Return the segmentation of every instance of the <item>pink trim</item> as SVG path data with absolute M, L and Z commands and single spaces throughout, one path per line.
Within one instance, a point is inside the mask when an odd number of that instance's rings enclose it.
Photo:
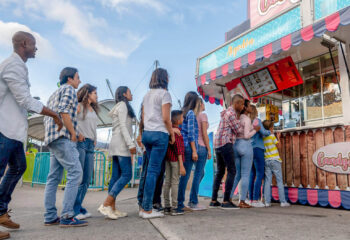
M 201 78 L 201 82 L 203 86 L 204 85 L 206 81 L 206 77 L 204 73 L 200 78 Z
M 209 101 L 211 104 L 215 103 L 215 98 L 213 97 L 209 97 Z
M 223 99 L 220 99 L 220 105 L 223 106 Z
M 337 13 L 335 13 L 325 18 L 325 21 L 327 30 L 332 32 L 337 30 L 338 27 L 340 23 L 340 16 L 338 11 Z
M 210 72 L 210 76 L 211 80 L 215 80 L 216 78 L 216 69 L 215 69 Z
M 241 67 L 241 58 L 239 58 L 235 60 L 234 63 L 234 69 L 235 71 L 239 71 Z
M 272 43 L 269 44 L 263 47 L 264 56 L 265 58 L 269 58 L 272 54 Z
M 309 204 L 314 206 L 315 205 L 318 203 L 318 190 L 310 189 L 308 189 L 307 192 L 307 199 Z
M 308 26 L 304 28 L 299 32 L 301 32 L 301 36 L 304 41 L 310 41 L 314 36 L 313 26 L 311 25 L 312 26 Z
M 288 191 L 288 196 L 289 200 L 293 203 L 296 203 L 298 200 L 298 189 L 296 188 L 289 188 Z
M 289 50 L 291 46 L 292 42 L 291 40 L 291 36 L 290 34 L 286 36 L 281 39 L 281 48 L 285 51 Z
M 228 74 L 228 64 L 226 64 L 222 66 L 222 75 L 225 76 Z
M 248 62 L 251 66 L 252 65 L 255 63 L 256 59 L 256 51 L 251 51 L 253 52 L 248 53 Z
M 328 198 L 329 202 L 332 207 L 337 208 L 341 205 L 341 192 L 339 191 L 328 191 Z

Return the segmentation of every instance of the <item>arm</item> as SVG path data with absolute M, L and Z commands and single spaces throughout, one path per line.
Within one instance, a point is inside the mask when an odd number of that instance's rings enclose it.
M 43 108 L 40 114 L 47 116 L 52 117 L 57 125 L 58 125 L 58 130 L 56 131 L 60 131 L 62 129 L 63 125 L 62 121 L 59 116 L 56 112 L 54 112 L 48 108 L 47 107 L 43 107 Z
M 183 160 L 182 155 L 178 155 L 179 166 L 180 174 L 181 176 L 185 176 L 186 175 L 186 171 L 183 164 Z
M 132 154 L 136 153 L 136 147 L 129 132 L 127 128 L 128 112 L 126 105 L 127 104 L 122 104 L 120 108 L 117 109 L 116 115 L 118 116 L 120 123 L 121 134 L 125 141 L 129 149 Z
M 186 171 L 183 164 L 183 160 L 184 148 L 183 138 L 179 136 L 175 136 L 174 150 L 177 156 L 178 156 L 179 166 L 180 174 L 181 176 L 185 176 L 186 175 Z
M 188 140 L 189 140 L 192 151 L 192 157 L 193 161 L 197 161 L 198 160 L 198 156 L 195 141 L 195 121 L 197 121 L 194 113 L 192 112 L 190 112 L 187 117 L 188 117 L 188 122 L 187 120 L 188 127 L 187 125 L 188 135 Z
M 239 132 L 243 132 L 243 128 L 241 122 L 237 116 L 233 115 L 231 115 L 228 120 L 228 123 L 230 127 L 233 131 L 236 136 Z
M 171 139 L 170 143 L 173 144 L 175 142 L 175 138 L 170 117 L 170 115 L 171 103 L 167 103 L 163 105 L 162 106 L 162 117 L 167 130 L 169 132 Z
M 263 136 L 261 137 L 266 137 L 270 135 L 271 133 L 270 131 L 265 129 L 262 124 L 261 120 L 259 118 L 258 122 L 259 121 L 260 128 L 259 133 Z
M 75 142 L 77 141 L 76 134 L 76 133 L 74 129 L 73 124 L 71 120 L 70 115 L 67 113 L 60 113 L 61 117 L 62 117 L 63 123 L 66 128 L 69 132 L 71 136 L 71 141 Z
M 201 126 L 203 139 L 206 147 L 208 151 L 208 159 L 211 159 L 211 147 L 210 149 L 209 139 L 207 131 L 208 126 L 208 122 L 204 121 L 202 123 L 201 121 Z

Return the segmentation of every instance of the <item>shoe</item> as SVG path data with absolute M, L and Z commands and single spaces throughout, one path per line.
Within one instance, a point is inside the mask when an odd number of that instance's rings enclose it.
M 56 219 L 51 221 L 45 222 L 44 223 L 45 226 L 49 226 L 58 225 L 60 224 L 60 219 L 58 216 Z
M 150 213 L 143 212 L 143 214 L 142 218 L 145 219 L 159 218 L 164 217 L 164 214 L 160 212 L 156 211 L 153 211 Z
M 60 227 L 64 228 L 69 227 L 81 227 L 89 225 L 87 221 L 83 221 L 75 218 L 69 218 L 67 219 L 61 219 L 60 222 Z
M 282 207 L 290 207 L 291 205 L 287 202 L 283 202 L 279 205 Z
M 91 218 L 92 216 L 93 215 L 89 212 L 87 212 L 84 214 L 86 218 Z
M 251 206 L 252 205 L 252 201 L 247 199 L 244 201 L 244 202 L 249 205 Z
M 87 218 L 88 217 L 84 216 L 86 215 L 81 213 L 75 216 L 75 218 L 79 220 L 83 220 Z
M 209 205 L 209 208 L 216 208 L 221 207 L 221 203 L 217 201 L 213 202 L 211 201 Z
M 254 200 L 251 204 L 251 206 L 257 208 L 261 208 L 265 207 L 265 204 L 260 201 L 256 201 L 255 203 Z
M 164 210 L 163 206 L 159 203 L 155 203 L 157 204 L 153 204 L 153 209 L 159 212 L 165 211 Z
M 103 205 L 102 203 L 98 209 L 99 212 L 103 215 L 110 219 L 114 220 L 118 219 L 118 216 L 114 214 L 114 213 L 111 207 L 109 206 L 107 207 L 103 206 Z
M 189 207 L 185 206 L 185 207 L 181 209 L 185 212 L 193 212 L 193 210 Z
M 4 232 L 0 231 L 0 240 L 5 239 L 6 239 L 10 238 L 10 234 L 8 232 Z
M 251 206 L 243 201 L 240 201 L 239 205 L 237 206 L 240 208 L 251 208 Z
M 172 208 L 170 207 L 165 207 L 164 210 L 164 214 L 167 215 L 171 215 L 172 211 Z
M 184 215 L 184 210 L 183 209 L 175 208 L 177 209 L 173 209 L 171 213 L 172 216 L 183 215 Z
M 141 210 L 139 210 L 139 217 L 141 217 L 142 219 L 143 215 L 143 211 Z
M 116 209 L 114 210 L 114 214 L 120 218 L 126 217 L 129 215 L 125 212 L 122 212 Z
M 190 208 L 194 211 L 200 211 L 207 210 L 207 208 L 199 204 L 190 204 L 189 207 Z
M 271 204 L 269 203 L 265 203 L 265 207 L 271 207 Z
M 239 209 L 236 205 L 231 202 L 225 202 L 227 203 L 222 203 L 221 205 L 221 209 L 228 210 L 235 210 Z
M 0 216 L 0 225 L 7 228 L 12 229 L 19 229 L 20 227 L 20 225 L 14 222 L 10 219 L 10 215 L 8 214 L 10 211 Z

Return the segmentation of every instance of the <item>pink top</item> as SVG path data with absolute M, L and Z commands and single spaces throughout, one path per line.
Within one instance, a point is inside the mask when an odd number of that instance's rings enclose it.
M 249 139 L 256 134 L 256 131 L 255 131 L 251 122 L 251 120 L 247 115 L 243 114 L 240 117 L 241 124 L 244 130 L 242 131 L 244 132 L 239 132 L 237 136 L 238 139 Z
M 201 146 L 206 147 L 204 142 L 202 128 L 202 122 L 207 122 L 208 124 L 208 129 L 209 127 L 208 118 L 206 114 L 207 113 L 201 112 L 203 113 L 199 113 L 198 117 L 197 115 L 198 129 L 198 134 L 199 132 L 198 139 L 198 144 Z

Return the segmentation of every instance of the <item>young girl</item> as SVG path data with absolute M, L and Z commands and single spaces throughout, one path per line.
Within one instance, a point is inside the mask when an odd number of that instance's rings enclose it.
M 113 157 L 112 174 L 109 186 L 107 198 L 99 208 L 99 212 L 111 219 L 116 219 L 119 217 L 126 217 L 128 213 L 121 212 L 115 208 L 115 200 L 119 193 L 123 190 L 125 186 L 132 178 L 132 155 L 136 154 L 136 146 L 133 140 L 133 131 L 132 126 L 135 119 L 135 114 L 129 102 L 132 101 L 133 97 L 129 88 L 124 86 L 122 86 L 117 89 L 115 96 L 116 104 L 109 114 L 113 118 L 112 126 L 113 130 L 112 137 L 109 147 L 109 155 Z
M 77 146 L 79 153 L 79 158 L 82 168 L 83 172 L 83 176 L 82 181 L 79 187 L 78 192 L 74 206 L 74 210 L 76 218 L 82 220 L 91 217 L 91 215 L 86 209 L 82 207 L 82 204 L 90 183 L 92 176 L 93 172 L 94 160 L 94 147 L 96 144 L 96 135 L 97 125 L 98 119 L 97 114 L 99 110 L 97 102 L 98 97 L 97 96 L 96 87 L 89 84 L 86 84 L 78 90 L 77 95 L 78 100 L 77 117 L 77 126 L 79 134 Z

